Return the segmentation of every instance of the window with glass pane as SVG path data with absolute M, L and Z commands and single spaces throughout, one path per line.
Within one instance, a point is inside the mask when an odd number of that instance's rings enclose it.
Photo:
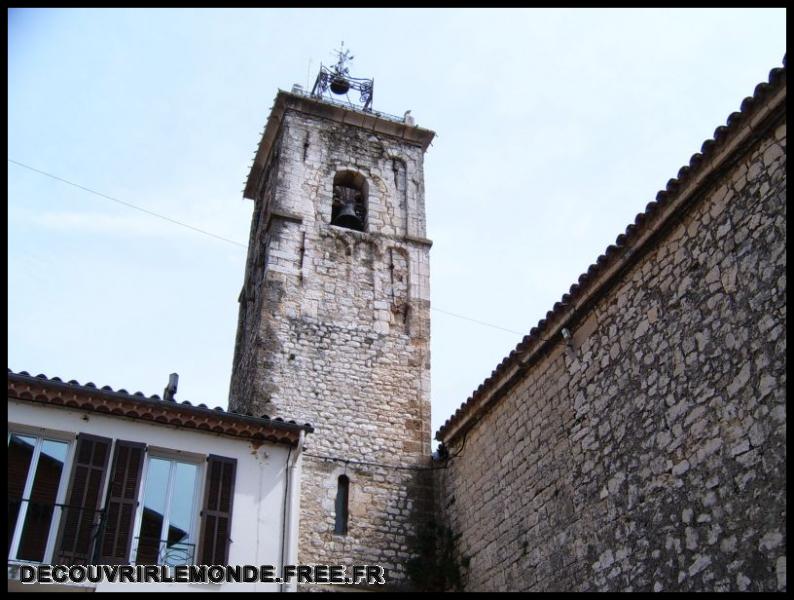
M 198 469 L 197 465 L 164 458 L 152 457 L 148 465 L 141 509 L 137 549 L 135 560 L 137 564 L 166 564 L 170 565 L 191 564 L 194 558 L 194 526 L 196 507 L 196 492 Z
M 27 435 L 10 433 L 8 445 L 8 544 L 9 560 L 21 560 L 35 562 L 43 562 L 49 538 L 55 530 L 53 521 L 60 513 L 56 504 L 58 492 L 63 482 L 64 468 L 68 447 L 66 442 Z

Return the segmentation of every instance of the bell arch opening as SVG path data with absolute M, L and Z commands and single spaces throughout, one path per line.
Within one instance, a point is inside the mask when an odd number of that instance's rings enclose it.
M 331 223 L 333 225 L 364 232 L 366 226 L 368 207 L 368 184 L 365 178 L 359 173 L 347 170 L 336 172 L 333 182 L 333 189 Z

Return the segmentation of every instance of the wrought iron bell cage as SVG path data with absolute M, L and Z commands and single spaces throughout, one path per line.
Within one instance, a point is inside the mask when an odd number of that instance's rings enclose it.
M 322 97 L 327 91 L 337 95 L 346 95 L 351 89 L 359 92 L 360 96 L 359 100 L 363 107 L 363 111 L 370 111 L 371 109 L 373 95 L 374 79 L 364 79 L 351 77 L 346 73 L 347 69 L 341 70 L 337 68 L 328 68 L 321 64 L 320 69 L 312 90 L 311 95 L 318 98 Z

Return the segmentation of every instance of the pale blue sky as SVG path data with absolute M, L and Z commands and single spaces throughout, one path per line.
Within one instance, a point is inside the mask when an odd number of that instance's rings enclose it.
M 17 9 L 8 11 L 8 158 L 247 245 L 252 205 L 240 193 L 276 90 L 313 82 L 320 62 L 330 64 L 341 39 L 354 55 L 351 75 L 375 78 L 374 109 L 400 115 L 410 108 L 419 125 L 438 132 L 425 161 L 428 234 L 431 240 L 432 340 L 432 395 L 434 432 L 656 194 L 782 59 L 786 48 L 784 9 L 569 9 L 366 9 Z M 172 371 L 180 374 L 178 399 L 226 407 L 246 248 L 198 234 L 9 163 L 9 368 L 160 395 Z M 452 317 L 443 310 L 491 323 L 516 334 Z

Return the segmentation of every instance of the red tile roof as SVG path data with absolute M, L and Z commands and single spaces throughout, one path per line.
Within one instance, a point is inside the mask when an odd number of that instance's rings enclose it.
M 222 407 L 209 408 L 203 404 L 195 406 L 186 401 L 162 400 L 156 395 L 147 397 L 141 392 L 130 393 L 123 389 L 113 390 L 109 385 L 99 388 L 92 383 L 81 384 L 74 380 L 65 383 L 58 377 L 49 378 L 42 374 L 33 376 L 24 371 L 15 373 L 8 369 L 8 397 L 12 399 L 85 410 L 185 428 L 194 429 L 238 437 L 292 444 L 297 443 L 301 430 L 310 433 L 314 431 L 313 426 L 264 415 L 260 417 L 226 411 Z
M 756 86 L 753 96 L 745 98 L 740 107 L 740 111 L 729 115 L 726 125 L 717 127 L 712 138 L 702 144 L 701 151 L 690 158 L 689 164 L 682 167 L 675 178 L 669 180 L 665 189 L 658 192 L 655 201 L 650 202 L 643 212 L 637 214 L 633 223 L 627 226 L 625 232 L 618 235 L 614 244 L 607 247 L 604 253 L 597 258 L 552 308 L 522 340 L 509 355 L 504 358 L 492 373 L 455 412 L 436 433 L 436 440 L 449 442 L 468 426 L 482 400 L 489 406 L 497 399 L 485 398 L 488 394 L 511 385 L 517 373 L 505 380 L 510 368 L 521 369 L 529 365 L 520 360 L 530 352 L 541 347 L 553 333 L 548 331 L 550 322 L 573 316 L 580 306 L 578 301 L 586 295 L 590 295 L 611 281 L 600 276 L 613 266 L 629 259 L 636 260 L 639 248 L 648 239 L 647 230 L 657 230 L 670 215 L 659 217 L 668 207 L 676 203 L 680 192 L 693 183 L 697 183 L 702 171 L 740 130 L 756 126 L 765 115 L 765 107 L 780 90 L 786 91 L 786 58 L 783 57 L 783 67 L 770 70 L 768 83 L 762 82 Z

